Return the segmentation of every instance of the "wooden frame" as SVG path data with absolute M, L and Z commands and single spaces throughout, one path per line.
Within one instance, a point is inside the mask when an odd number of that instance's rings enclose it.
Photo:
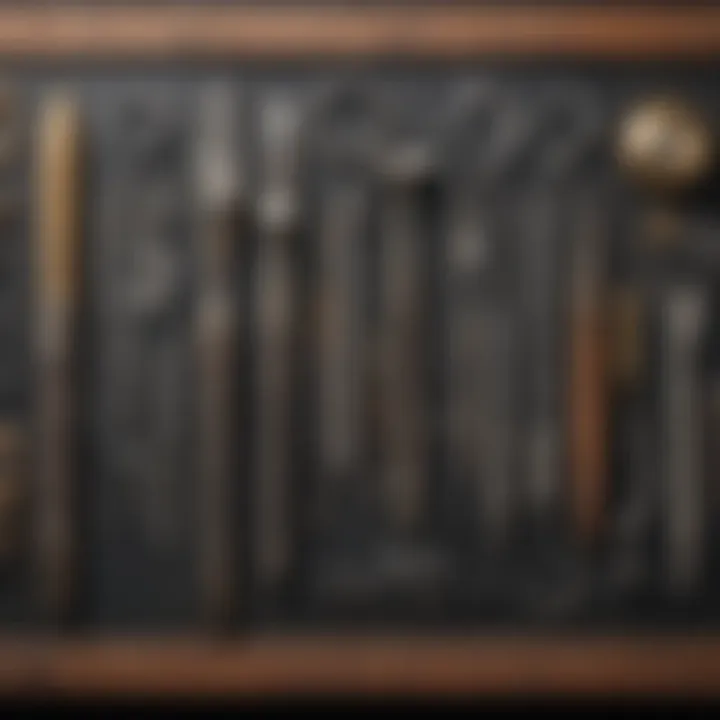
M 214 641 L 183 639 L 107 639 L 94 641 L 72 640 L 35 644 L 6 642 L 0 649 L 0 692 L 4 695 L 72 697 L 144 696 L 153 695 L 174 699 L 190 696 L 228 696 L 257 697 L 274 695 L 315 696 L 322 694 L 429 696 L 593 695 L 675 697 L 679 696 L 712 697 L 720 694 L 720 638 L 575 638 L 397 639 L 317 638 L 299 639 L 245 639 Z
M 720 52 L 720 7 L 665 8 L 615 7 L 609 8 L 515 8 L 443 6 L 399 7 L 298 7 L 236 6 L 118 7 L 101 4 L 88 6 L 0 7 L 0 56 L 69 57 L 88 55 L 98 57 L 195 58 L 249 57 L 254 58 L 336 57 L 389 55 L 410 57 L 457 58 L 485 54 L 557 56 L 570 54 L 589 57 L 624 58 L 704 57 Z
M 190 694 L 379 693 L 425 695 L 585 693 L 720 695 L 720 637 L 581 637 L 571 638 L 383 639 L 334 638 L 276 639 L 239 638 L 220 641 L 160 638 L 30 641 L 5 638 L 0 641 L 0 695 L 64 696 L 151 693 L 175 698 Z M 457 59 L 486 55 L 658 60 L 720 58 L 720 8 L 489 8 L 426 6 L 414 9 L 369 7 L 290 8 L 252 7 L 114 7 L 100 3 L 83 7 L 0 7 L 0 56 L 7 59 L 137 58 L 174 59 L 361 57 L 370 60 L 379 56 Z

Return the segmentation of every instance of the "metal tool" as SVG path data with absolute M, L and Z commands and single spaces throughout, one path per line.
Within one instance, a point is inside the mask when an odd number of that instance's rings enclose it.
M 374 131 L 371 108 L 366 94 L 354 85 L 333 86 L 323 97 L 314 126 L 316 130 L 317 158 L 327 182 L 322 183 L 320 203 L 319 274 L 319 342 L 318 365 L 320 476 L 319 505 L 324 513 L 337 509 L 336 502 L 346 502 L 361 489 L 353 486 L 361 473 L 366 447 L 363 383 L 367 379 L 365 307 L 363 276 L 366 255 L 363 251 L 370 201 L 369 182 Z
M 499 305 L 488 307 L 480 318 L 480 324 L 486 336 L 485 358 L 477 370 L 484 374 L 483 389 L 483 407 L 478 428 L 478 442 L 482 450 L 480 496 L 482 506 L 480 514 L 485 535 L 492 549 L 505 548 L 510 534 L 515 500 L 513 447 L 514 427 L 514 406 L 515 328 L 514 319 L 508 309 Z
M 705 531 L 700 406 L 698 383 L 698 345 L 707 312 L 704 290 L 689 282 L 671 287 L 662 301 L 662 372 L 661 405 L 663 433 L 661 438 L 663 479 L 661 503 L 665 517 L 664 542 L 667 580 L 672 592 L 683 596 L 696 587 L 702 576 Z M 645 214 L 652 222 L 645 232 L 645 248 L 657 253 L 677 250 L 678 241 L 689 235 L 687 224 L 677 205 L 678 200 L 708 178 L 715 164 L 716 146 L 714 135 L 704 114 L 690 102 L 677 97 L 660 96 L 641 99 L 632 105 L 622 116 L 617 129 L 615 152 L 621 171 L 650 196 L 649 212 Z M 681 253 L 695 254 L 703 244 L 694 242 L 679 249 Z M 712 264 L 713 250 L 706 259 Z
M 558 350 L 558 314 L 560 306 L 560 284 L 559 255 L 557 244 L 557 199 L 552 189 L 538 190 L 527 216 L 532 217 L 533 227 L 526 232 L 527 247 L 524 253 L 523 298 L 525 329 L 524 336 L 527 349 L 526 357 L 530 364 L 525 380 L 527 386 L 528 450 L 526 470 L 526 495 L 531 515 L 537 520 L 544 519 L 558 498 L 560 481 L 560 414 L 557 369 L 560 354 Z
M 538 184 L 532 194 L 526 216 L 530 225 L 524 234 L 527 245 L 523 254 L 523 302 L 528 354 L 530 361 L 527 380 L 529 428 L 528 442 L 527 495 L 532 516 L 538 521 L 547 520 L 557 503 L 562 485 L 562 388 L 559 369 L 562 356 L 561 319 L 565 290 L 563 286 L 566 231 L 562 219 L 564 197 L 569 189 L 572 176 L 597 146 L 602 119 L 595 101 L 578 88 L 564 86 L 547 90 L 540 118 L 539 142 L 542 152 L 539 162 Z
M 292 373 L 295 304 L 294 245 L 299 229 L 299 192 L 302 127 L 301 108 L 288 96 L 274 95 L 263 99 L 260 121 L 263 158 L 262 193 L 260 198 L 259 221 L 261 236 L 257 269 L 258 395 L 258 436 L 256 473 L 258 500 L 257 569 L 261 588 L 274 592 L 285 579 L 291 562 L 291 518 L 289 505 L 292 473 L 291 449 Z
M 508 534 L 513 493 L 511 468 L 514 322 L 510 312 L 506 290 L 503 286 L 503 215 L 499 199 L 500 189 L 511 176 L 526 147 L 528 130 L 524 114 L 492 85 L 472 85 L 459 87 L 452 112 L 450 157 L 456 172 L 450 180 L 450 226 L 447 245 L 448 401 L 450 433 L 450 462 L 470 483 L 478 499 L 482 532 L 494 548 L 504 545 Z
M 154 107 L 145 107 L 143 99 L 138 98 L 123 107 L 120 141 L 123 152 L 109 200 L 114 212 L 107 214 L 113 224 L 106 235 L 110 240 L 103 255 L 108 297 L 99 310 L 108 313 L 102 324 L 107 350 L 104 361 L 108 424 L 106 438 L 109 467 L 129 494 L 140 533 L 152 551 L 167 552 L 180 540 L 181 512 L 179 487 L 186 465 L 183 457 L 188 379 L 187 355 L 184 351 L 188 323 L 186 308 L 189 280 L 185 247 L 178 226 L 181 217 L 179 160 L 182 147 L 176 126 L 168 121 L 165 97 Z
M 657 513 L 657 495 L 655 491 L 659 464 L 653 441 L 653 416 L 652 397 L 653 393 L 647 356 L 649 326 L 650 322 L 648 292 L 639 278 L 617 281 L 613 288 L 608 288 L 608 329 L 606 390 L 609 400 L 623 409 L 618 418 L 617 432 L 618 454 L 626 462 L 627 484 L 625 492 L 612 516 L 607 518 L 609 544 L 612 549 L 611 584 L 622 592 L 636 588 L 647 579 L 651 568 L 648 556 L 648 541 L 653 520 Z
M 236 481 L 237 461 L 236 450 L 238 428 L 235 416 L 238 330 L 235 296 L 233 286 L 240 211 L 244 200 L 245 180 L 237 166 L 236 139 L 241 130 L 232 89 L 219 83 L 204 90 L 200 100 L 199 136 L 197 140 L 197 191 L 201 224 L 198 240 L 200 271 L 199 302 L 196 327 L 199 356 L 200 450 L 199 499 L 202 529 L 202 590 L 207 621 L 213 626 L 223 627 L 231 618 L 238 588 L 236 567 L 237 539 L 233 522 L 233 485 Z
M 451 199 L 450 224 L 447 247 L 448 329 L 448 404 L 449 460 L 451 469 L 479 495 L 480 514 L 487 520 L 488 507 L 483 489 L 487 484 L 503 482 L 499 477 L 485 478 L 486 423 L 481 422 L 487 416 L 483 412 L 490 400 L 482 395 L 486 385 L 482 380 L 491 370 L 486 361 L 489 342 L 486 325 L 483 321 L 483 309 L 487 315 L 488 288 L 483 286 L 483 280 L 487 281 L 490 249 L 486 246 L 491 242 L 486 236 L 490 230 L 479 217 L 476 194 L 463 187 Z
M 381 310 L 381 432 L 382 484 L 385 505 L 392 526 L 405 536 L 415 531 L 424 518 L 427 507 L 427 471 L 428 409 L 425 394 L 423 304 L 425 300 L 422 223 L 419 215 L 418 192 L 422 183 L 428 180 L 434 164 L 431 148 L 424 140 L 403 140 L 388 148 L 384 153 L 381 169 L 384 189 L 382 229 L 380 306 Z
M 362 450 L 361 429 L 361 408 L 362 352 L 360 343 L 362 318 L 360 275 L 360 234 L 363 228 L 367 204 L 363 188 L 352 182 L 339 179 L 324 195 L 322 203 L 320 266 L 322 298 L 320 340 L 320 407 L 321 429 L 320 438 L 322 474 L 326 482 L 343 485 L 352 480 L 359 470 Z
M 49 616 L 56 622 L 66 621 L 73 605 L 76 551 L 75 525 L 76 475 L 76 391 L 75 353 L 81 285 L 81 252 L 82 132 L 79 108 L 76 99 L 69 94 L 57 92 L 43 99 L 40 114 L 37 178 L 38 188 L 38 244 L 36 250 L 36 285 L 38 320 L 36 339 L 36 354 L 39 373 L 38 382 L 39 448 L 37 460 L 38 478 L 39 518 L 38 539 L 40 552 L 42 601 Z
M 688 282 L 668 289 L 662 312 L 663 337 L 662 414 L 664 454 L 663 491 L 665 519 L 664 548 L 666 573 L 671 592 L 682 595 L 694 591 L 702 579 L 706 533 L 702 443 L 701 404 L 702 393 L 699 382 L 699 351 L 706 319 L 706 298 L 701 287 Z

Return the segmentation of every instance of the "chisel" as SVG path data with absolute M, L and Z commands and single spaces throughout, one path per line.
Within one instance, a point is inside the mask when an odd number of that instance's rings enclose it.
M 479 504 L 480 532 L 495 551 L 507 541 L 513 502 L 512 453 L 513 323 L 502 282 L 507 252 L 503 235 L 506 208 L 499 202 L 498 188 L 506 186 L 526 148 L 528 127 L 515 105 L 493 85 L 475 84 L 458 88 L 450 152 L 453 164 L 449 202 L 450 225 L 447 242 L 448 406 L 451 447 L 450 464 L 470 484 Z
M 232 90 L 228 85 L 216 84 L 205 89 L 200 100 L 200 123 L 197 145 L 197 189 L 201 227 L 198 236 L 198 250 L 200 270 L 197 330 L 199 358 L 200 458 L 199 486 L 202 529 L 202 585 L 207 622 L 213 627 L 222 627 L 231 620 L 238 582 L 235 564 L 237 536 L 233 531 L 233 484 L 236 480 L 237 458 L 235 450 L 238 430 L 234 409 L 236 405 L 237 333 L 237 313 L 233 287 L 239 214 L 244 193 L 244 179 L 238 166 L 235 141 L 241 130 Z
M 663 444 L 665 456 L 663 476 L 663 503 L 665 515 L 664 547 L 665 567 L 670 591 L 674 594 L 685 595 L 695 590 L 702 577 L 705 541 L 703 455 L 702 449 L 701 400 L 699 351 L 706 319 L 706 298 L 701 288 L 688 282 L 668 288 L 662 310 L 662 406 Z
M 362 450 L 361 433 L 361 407 L 362 352 L 360 342 L 362 331 L 362 299 L 359 273 L 360 261 L 360 234 L 363 228 L 366 205 L 365 191 L 356 180 L 333 179 L 332 187 L 327 189 L 322 201 L 321 220 L 320 281 L 321 285 L 319 379 L 321 432 L 320 437 L 322 475 L 324 482 L 342 486 L 350 482 L 359 470 Z M 333 496 L 337 487 L 327 494 Z
M 262 187 L 259 212 L 260 245 L 257 270 L 258 374 L 258 438 L 256 468 L 258 511 L 257 570 L 262 590 L 275 592 L 286 577 L 291 560 L 291 535 L 289 507 L 292 469 L 291 454 L 292 370 L 296 293 L 294 278 L 294 245 L 299 229 L 299 181 L 302 117 L 299 105 L 285 95 L 273 95 L 264 99 L 260 117 L 262 156 Z
M 385 506 L 392 526 L 404 536 L 412 534 L 423 520 L 427 501 L 427 406 L 425 394 L 426 384 L 423 377 L 424 339 L 423 335 L 424 299 L 423 225 L 420 216 L 419 189 L 432 170 L 431 149 L 422 141 L 400 141 L 386 153 L 382 169 L 384 189 L 381 252 L 381 390 L 380 394 L 382 479 Z

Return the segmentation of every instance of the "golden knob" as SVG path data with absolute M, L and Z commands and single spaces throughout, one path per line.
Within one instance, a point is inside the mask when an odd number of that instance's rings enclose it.
M 620 166 L 631 179 L 645 189 L 663 194 L 680 193 L 696 186 L 711 173 L 716 151 L 713 134 L 705 118 L 697 109 L 679 99 L 668 97 L 660 97 L 642 101 L 630 108 L 620 120 L 616 142 L 616 154 Z

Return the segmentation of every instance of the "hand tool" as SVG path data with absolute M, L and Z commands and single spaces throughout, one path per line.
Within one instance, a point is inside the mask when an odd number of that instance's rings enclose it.
M 260 243 L 257 270 L 258 392 L 258 437 L 256 467 L 258 506 L 257 568 L 260 585 L 264 591 L 276 592 L 287 576 L 291 561 L 292 521 L 289 504 L 292 476 L 291 443 L 292 381 L 296 285 L 294 275 L 295 242 L 299 232 L 301 148 L 303 135 L 301 107 L 292 98 L 278 94 L 263 98 L 260 119 L 262 151 L 262 187 L 259 211 Z
M 664 548 L 667 577 L 671 592 L 682 595 L 694 591 L 702 579 L 706 528 L 704 508 L 704 476 L 703 466 L 699 353 L 706 316 L 706 298 L 702 287 L 688 281 L 668 288 L 662 312 L 662 406 L 663 444 L 665 459 L 663 470 L 663 493 L 665 517 Z
M 36 285 L 38 320 L 36 339 L 36 354 L 39 373 L 38 390 L 39 449 L 37 459 L 39 510 L 38 540 L 40 553 L 42 601 L 50 618 L 57 623 L 66 621 L 72 609 L 75 590 L 76 562 L 75 510 L 77 479 L 76 447 L 77 441 L 76 410 L 77 377 L 75 353 L 81 292 L 82 230 L 82 153 L 83 134 L 78 101 L 69 93 L 56 91 L 42 100 L 39 122 L 37 182 L 38 186 L 38 217 L 36 259 Z
M 453 170 L 449 181 L 450 199 L 446 285 L 447 289 L 449 462 L 451 472 L 458 472 L 471 486 L 478 500 L 481 532 L 494 548 L 504 545 L 508 532 L 512 493 L 511 461 L 512 409 L 513 325 L 502 284 L 502 214 L 499 210 L 498 189 L 513 169 L 524 148 L 527 128 L 515 108 L 492 85 L 472 85 L 458 88 L 452 113 L 449 155 Z
M 526 217 L 531 225 L 525 232 L 524 306 L 529 359 L 528 390 L 529 435 L 528 476 L 528 498 L 531 512 L 536 521 L 547 521 L 557 504 L 563 481 L 562 445 L 563 441 L 561 430 L 564 421 L 563 402 L 564 389 L 561 382 L 564 339 L 561 330 L 566 288 L 562 283 L 568 249 L 567 226 L 564 221 L 564 199 L 570 191 L 572 179 L 592 156 L 598 145 L 602 118 L 596 99 L 579 87 L 562 85 L 548 88 L 541 104 L 539 142 L 541 149 L 537 181 Z M 595 369 L 590 366 L 589 377 L 596 378 Z M 591 409 L 598 413 L 599 406 Z
M 108 425 L 105 436 L 108 467 L 128 494 L 134 519 L 143 542 L 154 553 L 171 553 L 181 540 L 183 514 L 181 489 L 187 470 L 185 433 L 189 428 L 189 365 L 185 345 L 190 324 L 188 314 L 190 255 L 181 229 L 182 137 L 167 96 L 127 97 L 120 108 L 117 141 L 120 147 L 119 160 L 114 169 L 112 192 L 108 192 L 108 239 L 101 255 L 107 288 L 98 311 L 106 314 L 100 325 L 103 336 L 103 389 L 106 397 Z
M 316 154 L 324 179 L 320 191 L 318 381 L 320 434 L 320 506 L 326 509 L 337 508 L 336 502 L 347 502 L 362 490 L 354 486 L 360 479 L 367 452 L 363 384 L 368 376 L 365 358 L 367 341 L 365 279 L 367 251 L 365 245 L 370 196 L 369 175 L 373 145 L 372 107 L 363 88 L 353 84 L 334 86 L 323 96 L 314 122 Z
M 197 191 L 201 224 L 198 239 L 200 285 L 196 328 L 199 356 L 200 467 L 199 482 L 202 535 L 202 591 L 207 622 L 213 627 L 222 628 L 230 621 L 238 589 L 236 561 L 238 533 L 233 531 L 234 484 L 238 482 L 236 446 L 239 440 L 235 409 L 238 332 L 236 304 L 233 282 L 235 275 L 236 245 L 239 241 L 239 212 L 245 199 L 245 180 L 238 166 L 236 139 L 243 130 L 238 121 L 239 112 L 230 86 L 218 83 L 205 88 L 200 99 L 199 129 L 196 152 Z
M 702 427 L 698 382 L 700 345 L 708 313 L 705 289 L 695 280 L 671 284 L 661 300 L 662 384 L 660 391 L 662 467 L 662 505 L 665 516 L 663 540 L 667 581 L 673 593 L 680 595 L 691 593 L 702 578 L 705 535 Z M 646 216 L 660 220 L 651 230 L 647 248 L 657 254 L 671 252 L 695 257 L 702 256 L 706 246 L 688 227 L 678 204 L 679 200 L 710 176 L 716 161 L 716 142 L 706 117 L 693 103 L 674 96 L 666 95 L 641 99 L 628 108 L 618 124 L 615 151 L 619 166 L 629 179 L 650 195 L 650 211 Z M 692 241 L 679 247 L 677 242 L 667 242 L 692 236 Z M 712 266 L 714 251 L 705 258 Z
M 570 409 L 569 436 L 572 514 L 577 535 L 582 545 L 589 546 L 597 539 L 603 528 L 608 489 L 609 449 L 609 386 L 607 380 L 607 292 L 606 287 L 608 234 L 603 219 L 604 208 L 599 197 L 595 194 L 584 199 L 584 206 L 580 208 L 583 224 L 575 234 L 571 262 L 570 327 L 570 386 L 569 391 Z
M 402 139 L 394 142 L 385 150 L 382 161 L 383 190 L 380 306 L 381 310 L 381 449 L 384 499 L 391 525 L 404 536 L 412 535 L 423 521 L 427 507 L 428 457 L 428 412 L 423 362 L 426 357 L 423 326 L 425 293 L 424 287 L 423 226 L 419 213 L 418 192 L 423 182 L 428 180 L 434 164 L 431 149 L 424 139 Z

